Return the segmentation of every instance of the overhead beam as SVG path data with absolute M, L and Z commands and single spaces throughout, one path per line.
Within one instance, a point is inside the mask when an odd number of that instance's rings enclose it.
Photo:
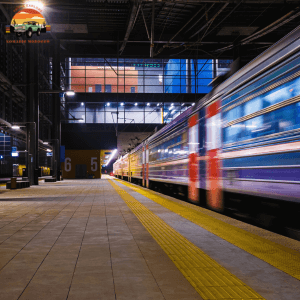
M 215 13 L 213 17 L 209 20 L 198 30 L 192 35 L 189 37 L 191 38 L 193 37 L 202 31 L 202 30 L 211 25 L 211 24 L 223 10 L 227 7 L 229 3 L 225 3 L 218 11 L 218 12 Z
M 155 23 L 154 25 L 155 19 L 155 4 L 156 0 L 153 0 L 152 3 L 152 14 L 151 31 L 151 36 L 150 53 L 150 57 L 153 58 L 154 52 L 154 27 Z
M 161 53 L 165 47 L 167 47 L 178 34 L 193 20 L 204 8 L 205 7 L 201 7 L 200 10 L 197 11 L 196 14 L 193 15 L 181 29 L 175 33 L 176 34 L 172 36 L 172 37 L 164 46 L 159 49 L 155 55 L 157 55 Z
M 151 40 L 148 29 L 147 25 L 143 11 L 142 5 L 141 4 L 141 9 L 142 15 L 146 30 L 149 41 Z
M 248 37 L 247 37 L 242 40 L 241 40 L 239 44 L 243 45 L 247 44 L 254 43 L 253 40 L 257 39 L 275 30 L 289 22 L 299 16 L 300 16 L 300 8 L 297 7 L 296 9 L 288 13 L 274 22 L 257 32 Z M 215 50 L 215 52 L 223 52 L 229 50 L 230 50 L 235 46 L 232 44 L 229 46 L 227 46 L 220 49 Z
M 134 26 L 138 9 L 139 6 L 137 1 L 135 1 L 134 0 L 133 5 L 129 19 L 128 25 L 127 28 L 123 42 L 119 50 L 120 56 L 125 48 L 127 42 L 129 38 L 131 32 Z

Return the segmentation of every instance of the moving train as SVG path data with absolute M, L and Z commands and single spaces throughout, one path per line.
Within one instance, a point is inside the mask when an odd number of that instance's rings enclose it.
M 260 213 L 261 222 L 270 222 L 280 216 L 280 221 L 290 222 L 290 227 L 294 227 L 295 222 L 299 222 L 300 184 L 300 26 L 215 88 L 195 105 L 191 107 L 167 125 L 144 141 L 136 148 L 115 162 L 113 168 L 116 177 L 159 191 L 170 191 L 174 194 L 185 195 L 192 202 L 202 204 L 216 211 L 232 210 L 254 215 Z

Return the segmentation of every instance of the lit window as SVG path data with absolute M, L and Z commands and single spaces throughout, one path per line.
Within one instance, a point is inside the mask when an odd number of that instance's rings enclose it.
M 102 92 L 102 85 L 100 84 L 96 84 L 95 87 L 95 92 L 98 93 Z
M 111 93 L 111 85 L 105 85 L 105 93 Z

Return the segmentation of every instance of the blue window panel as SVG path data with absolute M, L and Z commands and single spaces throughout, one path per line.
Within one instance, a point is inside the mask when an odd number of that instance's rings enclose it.
M 285 65 L 268 75 L 262 78 L 256 82 L 245 88 L 228 98 L 224 99 L 222 105 L 225 105 L 243 95 L 252 91 L 256 92 L 278 81 L 291 75 L 300 70 L 300 66 L 287 73 L 282 76 L 277 78 L 276 80 L 271 82 L 272 79 L 296 66 L 300 64 L 300 57 L 299 57 Z M 268 85 L 265 85 L 266 82 L 269 82 Z M 255 89 L 259 87 L 261 87 L 259 89 Z
M 247 102 L 243 105 L 243 109 L 244 113 L 243 115 L 248 115 L 255 112 L 260 110 L 263 109 L 263 101 L 262 97 L 257 97 Z
M 95 87 L 95 92 L 97 93 L 101 93 L 102 91 L 102 85 L 100 84 L 96 84 Z
M 111 93 L 111 85 L 105 85 L 105 92 L 107 93 Z
M 226 122 L 229 122 L 239 118 L 242 116 L 242 106 L 238 106 L 230 110 L 225 113 L 225 118 Z
M 237 124 L 228 127 L 224 129 L 223 134 L 223 139 L 224 143 L 232 143 L 236 142 L 241 139 L 241 135 L 243 131 L 243 125 L 239 124 Z

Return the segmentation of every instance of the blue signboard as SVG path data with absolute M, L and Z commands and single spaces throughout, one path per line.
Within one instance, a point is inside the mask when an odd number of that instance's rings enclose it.
M 65 146 L 60 146 L 60 161 L 61 163 L 65 161 Z
M 17 152 L 17 147 L 12 147 L 11 150 L 12 148 L 12 152 Z

